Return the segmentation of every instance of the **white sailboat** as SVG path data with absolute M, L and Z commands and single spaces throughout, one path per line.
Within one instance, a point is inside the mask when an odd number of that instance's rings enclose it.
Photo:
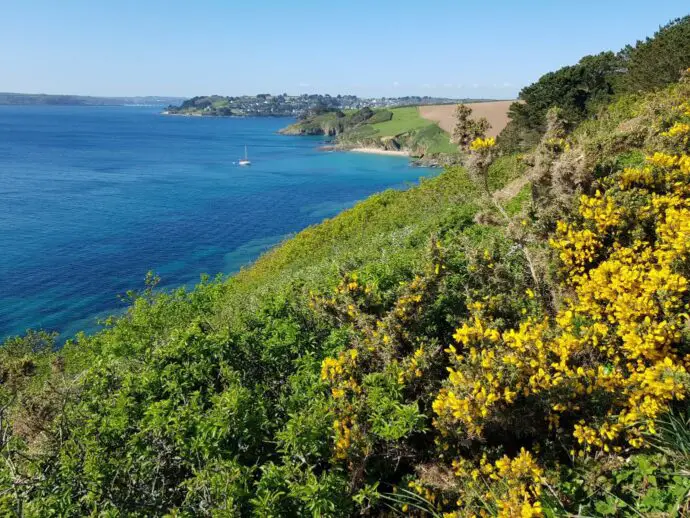
M 251 161 L 248 158 L 247 150 L 247 146 L 245 146 L 245 155 L 244 159 L 240 159 L 238 163 L 241 166 L 247 166 L 251 165 Z

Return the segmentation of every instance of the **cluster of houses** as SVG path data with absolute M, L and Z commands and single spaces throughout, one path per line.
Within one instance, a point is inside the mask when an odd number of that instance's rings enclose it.
M 261 94 L 254 96 L 229 97 L 216 95 L 195 97 L 187 100 L 178 106 L 169 106 L 165 113 L 174 114 L 188 114 L 224 116 L 299 116 L 315 109 L 334 110 L 360 109 L 364 107 L 390 107 L 410 105 L 455 103 L 459 100 L 452 99 L 428 97 L 362 98 L 352 95 L 339 95 L 335 96 L 315 94 L 292 95 L 284 94 L 275 95 L 269 94 Z

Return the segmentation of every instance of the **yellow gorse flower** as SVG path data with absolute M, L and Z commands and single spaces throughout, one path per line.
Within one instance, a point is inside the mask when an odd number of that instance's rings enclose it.
M 483 138 L 479 137 L 472 141 L 469 148 L 473 151 L 479 151 L 492 148 L 496 145 L 496 140 L 492 137 Z
M 675 137 L 683 135 L 687 135 L 690 131 L 690 124 L 678 122 L 676 122 L 670 129 L 662 134 L 662 136 L 671 137 Z

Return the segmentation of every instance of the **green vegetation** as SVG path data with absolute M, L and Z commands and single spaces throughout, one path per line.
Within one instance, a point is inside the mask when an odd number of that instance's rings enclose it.
M 325 286 L 338 280 L 344 264 L 354 268 L 361 265 L 393 272 L 404 265 L 406 271 L 421 260 L 420 252 L 425 246 L 430 235 L 442 228 L 469 225 L 478 208 L 474 202 L 477 191 L 462 168 L 449 168 L 436 178 L 422 180 L 420 185 L 403 192 L 391 190 L 375 195 L 333 218 L 308 228 L 260 258 L 252 267 L 240 272 L 235 280 L 238 288 L 245 286 L 255 287 L 269 283 L 281 285 L 298 278 L 300 282 L 321 283 Z
M 690 15 L 671 22 L 659 30 L 653 37 L 626 47 L 618 53 L 608 52 L 582 58 L 576 65 L 568 66 L 544 75 L 535 83 L 524 88 L 519 95 L 520 102 L 514 104 L 510 111 L 511 122 L 502 134 L 499 142 L 504 150 L 511 151 L 528 149 L 535 145 L 546 130 L 546 113 L 553 105 L 561 108 L 566 123 L 573 127 L 585 119 L 594 117 L 602 107 L 618 96 L 654 90 L 679 80 L 682 71 L 690 67 Z
M 503 143 L 511 137 L 510 145 L 519 148 L 526 148 L 535 144 L 546 130 L 546 113 L 552 106 L 559 106 L 563 111 L 563 117 L 570 125 L 576 125 L 609 101 L 614 93 L 613 85 L 620 66 L 620 59 L 611 51 L 594 56 L 586 56 L 577 65 L 565 67 L 557 71 L 546 74 L 535 83 L 523 89 L 518 97 L 522 101 L 512 105 L 510 111 L 511 121 L 502 136 Z
M 524 154 L 502 153 L 495 140 L 481 135 L 463 144 L 465 167 L 452 167 L 406 191 L 385 191 L 285 242 L 231 279 L 205 279 L 192 291 L 156 292 L 153 275 L 122 317 L 112 319 L 95 336 L 80 336 L 56 352 L 51 334 L 33 333 L 5 342 L 0 353 L 0 514 L 11 516 L 440 516 L 559 517 L 563 516 L 680 517 L 690 513 L 690 327 L 690 76 L 656 91 L 612 96 L 612 101 L 578 123 L 568 118 L 587 103 L 548 107 L 537 144 Z M 379 136 L 377 125 L 395 129 L 396 111 L 321 113 L 322 121 Z M 575 99 L 579 81 L 559 83 L 564 99 Z M 513 125 L 513 136 L 525 142 L 535 128 Z M 406 137 L 432 139 L 433 126 L 423 126 Z M 400 118 L 414 122 L 414 113 L 404 109 Z
M 448 155 L 452 156 L 458 154 L 458 147 L 454 144 L 450 142 L 449 135 L 436 124 L 427 124 L 427 125 L 415 131 L 409 140 L 409 148 L 416 150 L 421 149 L 424 153 L 432 156 L 441 155 Z
M 333 111 L 310 116 L 282 130 L 283 134 L 316 135 L 326 135 L 335 136 L 337 145 L 344 148 L 369 147 L 393 150 L 408 150 L 412 156 L 436 159 L 443 157 L 452 161 L 457 159 L 458 147 L 450 142 L 450 136 L 436 124 L 420 117 L 418 107 L 410 106 L 397 108 L 373 110 L 369 108 L 349 112 Z
M 414 107 L 404 107 L 391 109 L 392 119 L 387 122 L 379 123 L 375 123 L 378 134 L 382 136 L 396 136 L 408 132 L 421 129 L 430 126 L 430 122 L 420 116 L 418 108 Z
M 625 68 L 625 72 L 619 80 L 619 90 L 623 92 L 642 92 L 662 87 L 668 84 L 679 80 L 682 72 L 690 66 L 690 15 L 675 20 L 662 27 L 654 36 L 643 41 L 639 41 L 633 46 L 627 46 L 621 51 L 620 56 Z

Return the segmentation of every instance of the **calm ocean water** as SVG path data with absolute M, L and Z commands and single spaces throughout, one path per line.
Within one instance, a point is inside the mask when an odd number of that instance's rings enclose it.
M 162 287 L 196 284 L 201 274 L 232 273 L 289 234 L 332 215 L 375 192 L 391 187 L 401 187 L 432 171 L 410 167 L 405 158 L 346 153 L 319 153 L 320 139 L 278 136 L 274 133 L 291 121 L 284 119 L 222 119 L 159 116 L 159 107 L 0 107 L 0 339 L 34 327 L 56 330 L 66 337 L 81 329 L 94 329 L 96 319 L 123 307 L 117 297 L 130 289 L 141 289 L 147 270 L 159 273 Z M 233 164 L 248 145 L 252 168 L 241 168 Z

